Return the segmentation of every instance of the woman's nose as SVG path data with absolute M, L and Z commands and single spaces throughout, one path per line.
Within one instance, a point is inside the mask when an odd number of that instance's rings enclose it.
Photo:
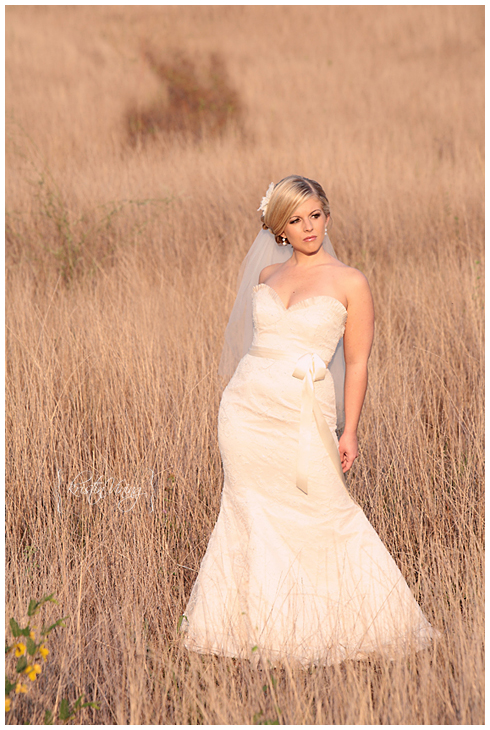
M 309 231 L 312 230 L 313 226 L 311 221 L 307 218 L 304 222 L 304 229 L 305 231 Z

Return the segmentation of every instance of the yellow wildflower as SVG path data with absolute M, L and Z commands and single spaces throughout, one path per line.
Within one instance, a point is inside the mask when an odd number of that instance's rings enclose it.
M 18 682 L 15 690 L 16 694 L 21 693 L 27 693 L 28 691 L 27 685 Z
M 25 653 L 26 649 L 26 645 L 18 641 L 15 645 L 15 649 L 16 649 L 15 654 L 16 658 L 21 656 Z
M 11 700 L 10 698 L 6 698 L 5 701 L 5 712 L 6 712 L 10 711 L 11 705 Z
M 44 661 L 46 661 L 46 658 L 49 653 L 49 649 L 45 648 L 44 644 L 43 644 L 39 647 L 39 651 Z
M 30 633 L 30 638 L 33 640 L 35 640 L 35 632 L 31 630 Z
M 33 665 L 28 665 L 24 671 L 28 676 L 31 681 L 35 681 L 37 676 L 37 674 L 41 673 L 41 668 L 39 664 L 35 664 L 32 666 Z

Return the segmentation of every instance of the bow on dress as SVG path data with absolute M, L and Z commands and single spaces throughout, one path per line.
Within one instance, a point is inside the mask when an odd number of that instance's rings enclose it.
M 314 382 L 322 380 L 326 377 L 327 365 L 317 353 L 305 353 L 295 363 L 295 368 L 292 375 L 298 379 L 303 380 L 297 464 L 296 486 L 307 495 L 308 469 L 311 439 L 312 422 L 314 417 L 321 438 L 325 448 L 343 484 L 345 485 L 345 479 L 342 469 L 339 452 L 336 443 L 324 418 L 314 392 Z M 291 361 L 291 355 L 285 352 L 259 346 L 251 346 L 247 354 L 273 359 Z
M 313 382 L 325 379 L 327 367 L 324 361 L 315 353 L 309 353 L 299 357 L 292 375 L 297 378 L 303 380 L 297 467 L 297 487 L 306 494 L 308 493 L 307 487 L 309 455 L 310 450 L 312 421 L 314 416 L 320 436 L 327 452 L 343 483 L 345 484 L 345 478 L 343 473 L 338 450 L 329 428 L 324 418 L 314 392 Z

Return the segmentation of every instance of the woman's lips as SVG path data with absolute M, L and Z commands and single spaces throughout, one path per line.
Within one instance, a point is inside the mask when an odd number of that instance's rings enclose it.
M 315 240 L 316 238 L 316 236 L 311 236 L 309 237 L 304 239 L 305 242 L 309 242 Z

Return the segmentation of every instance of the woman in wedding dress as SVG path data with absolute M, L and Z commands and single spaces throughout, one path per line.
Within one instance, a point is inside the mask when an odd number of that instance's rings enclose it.
M 337 260 L 328 238 L 329 204 L 321 185 L 301 176 L 291 176 L 270 187 L 261 205 L 263 227 L 242 266 L 240 287 L 226 333 L 220 373 L 234 373 L 223 394 L 219 411 L 218 434 L 224 470 L 224 482 L 220 512 L 184 615 L 185 646 L 191 651 L 251 659 L 258 656 L 308 666 L 364 658 L 375 652 L 393 658 L 411 647 L 417 650 L 427 646 L 434 634 L 396 565 L 362 511 L 347 492 L 344 477 L 357 455 L 357 428 L 367 384 L 367 364 L 374 332 L 373 302 L 365 275 Z

